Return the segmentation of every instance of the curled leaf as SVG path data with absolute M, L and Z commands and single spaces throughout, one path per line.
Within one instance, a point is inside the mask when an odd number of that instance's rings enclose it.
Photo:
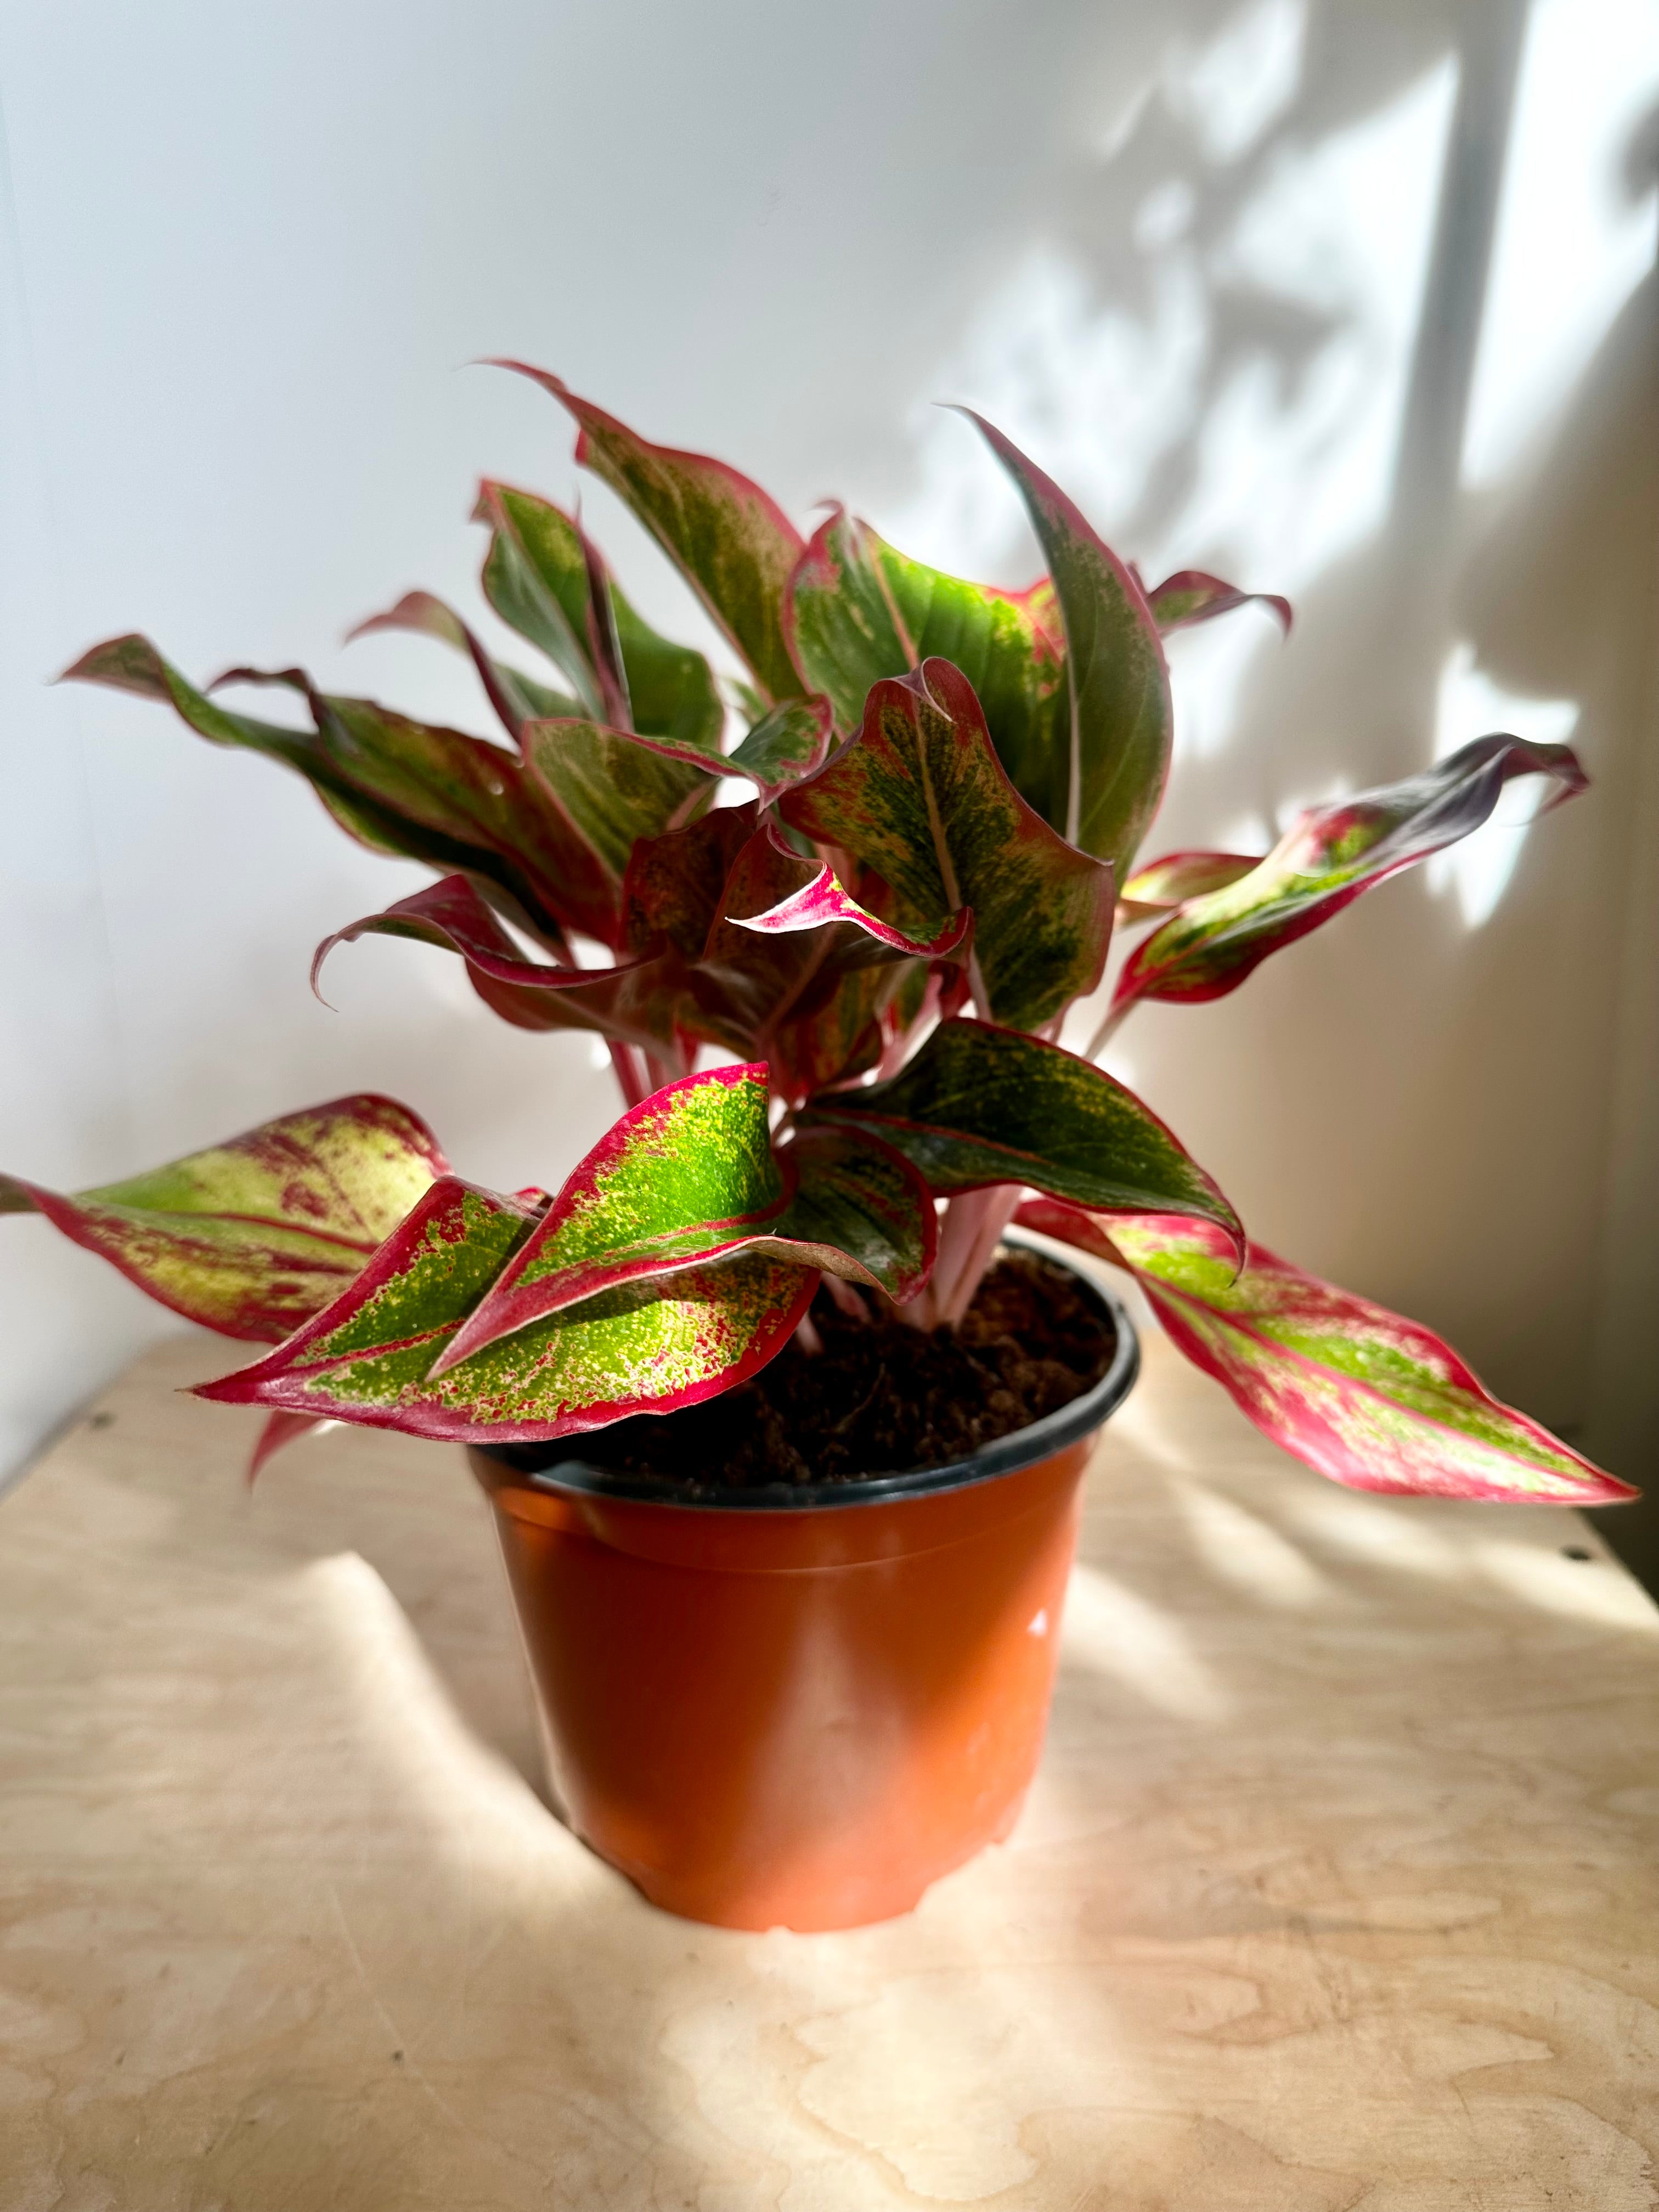
M 1138 869 L 1124 885 L 1116 908 L 1116 921 L 1120 927 L 1164 916 L 1186 901 L 1229 885 L 1257 867 L 1260 857 L 1209 851 L 1191 850 L 1171 854 Z
M 1063 841 L 1021 798 L 999 763 L 972 688 L 948 662 L 930 659 L 915 677 L 879 682 L 869 694 L 860 729 L 817 776 L 783 797 L 779 810 L 791 825 L 823 843 L 843 847 L 897 894 L 896 922 L 915 938 L 935 933 L 947 915 L 971 907 L 975 921 L 975 954 L 986 1012 L 1012 1025 L 1036 1030 L 1098 983 L 1113 919 L 1110 871 Z
M 1175 573 L 1146 594 L 1154 620 L 1163 634 L 1205 622 L 1245 605 L 1260 604 L 1275 616 L 1287 635 L 1294 620 L 1290 601 L 1280 595 L 1245 592 L 1206 572 L 1188 569 Z
M 1588 781 L 1571 748 L 1495 734 L 1474 741 L 1417 776 L 1301 814 L 1267 857 L 1224 887 L 1190 899 L 1136 949 L 1120 975 L 1113 1002 L 1115 1010 L 1143 999 L 1191 1003 L 1212 1000 L 1232 991 L 1267 956 L 1314 930 L 1373 885 L 1463 837 L 1487 819 L 1505 782 L 1516 775 L 1541 772 L 1557 779 L 1562 799 L 1583 791 Z

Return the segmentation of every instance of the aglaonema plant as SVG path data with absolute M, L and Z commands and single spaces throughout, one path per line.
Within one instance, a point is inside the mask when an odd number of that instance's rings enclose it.
M 198 1395 L 270 1410 L 258 1457 L 324 1419 L 485 1444 L 547 1441 L 702 1401 L 743 1382 L 800 1334 L 821 1281 L 848 1311 L 932 1327 L 959 1321 L 1011 1221 L 1129 1271 L 1181 1351 L 1218 1379 L 1258 1427 L 1328 1477 L 1363 1488 L 1587 1504 L 1630 1493 L 1528 1418 L 1499 1404 L 1431 1331 L 1319 1280 L 1250 1242 L 1232 1206 L 1150 1108 L 1094 1062 L 1108 1036 L 1138 1002 L 1214 1000 L 1374 884 L 1477 828 L 1510 777 L 1539 772 L 1570 797 L 1585 781 L 1571 750 L 1493 735 L 1402 782 L 1303 813 L 1266 856 L 1190 851 L 1139 859 L 1165 786 L 1172 734 L 1164 632 L 1230 611 L 1251 596 L 1196 570 L 1147 590 L 1054 483 L 991 426 L 973 418 L 1024 501 L 1048 571 L 1024 592 L 974 585 L 908 558 L 840 508 L 805 539 L 764 491 L 716 460 L 650 444 L 543 372 L 525 369 L 576 418 L 579 459 L 619 495 L 683 573 L 748 671 L 732 717 L 706 658 L 660 635 L 633 609 L 575 520 L 536 495 L 489 481 L 480 489 L 484 600 L 537 655 L 533 672 L 498 659 L 459 613 L 418 591 L 361 628 L 419 632 L 470 658 L 504 737 L 493 742 L 319 690 L 304 671 L 233 670 L 222 680 L 285 686 L 309 718 L 301 730 L 229 709 L 131 635 L 93 648 L 68 673 L 164 702 L 204 738 L 267 754 L 300 773 L 354 838 L 432 867 L 432 885 L 339 929 L 314 960 L 370 932 L 416 939 L 459 957 L 478 996 L 510 1024 L 605 1039 L 626 1110 L 558 1191 L 492 1192 L 460 1179 L 412 1112 L 373 1096 L 312 1108 L 130 1181 L 68 1197 L 0 1179 L 0 1210 L 34 1209 L 181 1315 L 271 1349 Z M 1068 1010 L 1100 989 L 1114 927 L 1143 930 L 1085 1053 L 1057 1042 Z

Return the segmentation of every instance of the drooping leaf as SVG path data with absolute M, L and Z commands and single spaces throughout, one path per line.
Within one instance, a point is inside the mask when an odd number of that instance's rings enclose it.
M 1196 570 L 1183 570 L 1171 574 L 1146 595 L 1157 627 L 1164 633 L 1202 623 L 1247 604 L 1261 604 L 1274 615 L 1288 635 L 1293 621 L 1291 602 L 1281 595 L 1245 592 L 1210 574 Z
M 815 1102 L 814 1118 L 868 1129 L 908 1157 L 939 1194 L 1004 1183 L 1021 1184 L 1103 1212 L 1140 1213 L 1153 1209 L 1211 1222 L 1243 1258 L 1243 1231 L 1227 1200 L 1141 1100 L 1086 1060 L 1030 1036 L 959 1018 L 941 1024 L 904 1070 L 886 1083 L 835 1093 Z
M 518 760 L 501 747 L 454 731 L 421 725 L 368 701 L 320 696 L 301 672 L 232 671 L 220 679 L 279 684 L 306 699 L 315 726 L 295 732 L 223 708 L 169 666 L 146 638 L 129 635 L 95 647 L 65 673 L 67 677 L 109 685 L 171 704 L 187 725 L 214 743 L 247 747 L 279 759 L 305 775 L 343 827 L 374 848 L 415 859 L 446 872 L 460 869 L 501 887 L 544 934 L 556 942 L 565 922 L 600 937 L 615 926 L 615 896 L 591 852 L 527 778 Z
M 214 1146 L 121 1182 L 64 1196 L 16 1178 L 0 1175 L 0 1212 L 40 1212 L 71 1240 L 108 1261 L 152 1297 L 191 1320 L 234 1337 L 275 1341 L 335 1298 L 435 1178 L 447 1170 L 432 1133 L 409 1110 L 388 1098 L 362 1093 L 283 1116 Z
M 760 807 L 752 802 L 738 807 L 714 808 L 682 829 L 637 842 L 630 855 L 623 884 L 623 943 L 629 952 L 641 957 L 671 946 L 690 961 L 702 953 L 719 908 L 721 896 L 737 856 L 755 832 Z
M 545 965 L 526 958 L 468 879 L 456 874 L 386 908 L 352 922 L 322 941 L 313 959 L 312 981 L 316 988 L 323 965 L 334 949 L 366 933 L 380 933 L 431 944 L 461 955 L 475 992 L 492 1010 L 515 1026 L 534 1030 L 582 1030 L 637 1047 L 672 1061 L 680 1055 L 677 1016 L 686 987 L 683 962 L 672 954 L 599 969 Z
M 1494 735 L 1474 741 L 1417 776 L 1303 813 L 1264 860 L 1225 887 L 1192 899 L 1137 948 L 1121 973 L 1113 998 L 1115 1009 L 1144 998 L 1188 1003 L 1213 1000 L 1236 988 L 1267 955 L 1314 930 L 1369 888 L 1467 835 L 1489 817 L 1504 783 L 1514 776 L 1539 772 L 1558 779 L 1563 799 L 1582 792 L 1589 781 L 1571 748 Z
M 521 740 L 529 775 L 540 782 L 557 811 L 601 865 L 609 881 L 611 909 L 618 914 L 623 879 L 635 842 L 682 826 L 710 802 L 724 764 L 718 757 L 578 719 L 528 725 Z M 615 944 L 619 922 L 614 921 L 605 941 Z
M 649 444 L 611 416 L 575 395 L 557 378 L 520 362 L 497 363 L 530 378 L 564 404 L 580 427 L 575 457 L 620 496 L 678 566 L 748 665 L 767 704 L 775 704 L 802 690 L 783 635 L 783 607 L 790 575 L 804 547 L 799 533 L 768 494 L 726 465 L 702 455 Z
M 1138 869 L 1121 890 L 1115 917 L 1120 927 L 1166 915 L 1186 901 L 1229 885 L 1259 866 L 1261 857 L 1208 851 L 1192 850 L 1171 854 Z
M 702 954 L 690 973 L 692 1002 L 686 1025 L 707 1041 L 771 1065 L 774 1087 L 793 1105 L 829 1084 L 861 1072 L 880 1052 L 880 1013 L 912 965 L 949 957 L 966 946 L 966 918 L 948 916 L 933 939 L 910 938 L 880 921 L 847 896 L 822 866 L 795 854 L 769 829 L 752 836 L 732 863 Z
M 1070 712 L 1070 769 L 1064 829 L 1069 841 L 1112 864 L 1122 881 L 1160 801 L 1168 772 L 1171 738 L 1171 708 L 1168 673 L 1158 632 L 1141 590 L 1127 569 L 1103 544 L 1071 500 L 1000 431 L 970 410 L 962 410 L 978 427 L 1020 489 L 1048 564 L 1064 625 Z
M 899 1152 L 864 1130 L 828 1126 L 797 1131 L 781 1158 L 795 1181 L 791 1203 L 770 1235 L 758 1241 L 782 1258 L 794 1251 L 811 1255 L 818 1267 L 848 1279 L 869 1282 L 900 1304 L 918 1294 L 930 1277 L 937 1252 L 938 1221 L 931 1192 L 920 1173 Z
M 1232 1253 L 1215 1231 L 1193 1221 L 1154 1215 L 1098 1224 L 1078 1210 L 1041 1200 L 1022 1205 L 1017 1220 L 1133 1270 L 1178 1349 L 1219 1382 L 1260 1430 L 1320 1473 L 1350 1487 L 1383 1492 L 1591 1506 L 1635 1495 L 1522 1414 L 1493 1399 L 1454 1351 L 1423 1326 L 1310 1275 L 1254 1244 L 1243 1271 L 1235 1273 Z
M 431 593 L 417 590 L 405 593 L 390 610 L 359 623 L 346 635 L 348 642 L 372 634 L 400 632 L 428 636 L 446 643 L 473 661 L 491 704 L 508 734 L 516 741 L 524 725 L 532 720 L 574 715 L 580 710 L 578 702 L 490 655 L 475 632 L 447 604 Z
M 811 1300 L 817 1273 L 749 1251 L 715 1264 L 621 1285 L 489 1344 L 461 1364 L 434 1376 L 437 1358 L 535 1227 L 536 1210 L 447 1176 L 433 1187 L 345 1293 L 261 1362 L 198 1389 L 197 1395 L 221 1402 L 252 1404 L 479 1444 L 554 1440 L 642 1411 L 667 1412 L 719 1393 L 757 1370 L 787 1343 Z
M 769 711 L 747 733 L 724 763 L 727 771 L 745 775 L 757 785 L 761 805 L 769 805 L 786 790 L 817 772 L 827 757 L 832 740 L 831 708 L 828 699 L 821 696 L 788 701 Z
M 499 616 L 549 656 L 568 676 L 580 695 L 577 707 L 554 712 L 583 714 L 603 721 L 611 719 L 593 651 L 591 550 L 576 521 L 544 499 L 490 479 L 482 483 L 475 517 L 492 531 L 482 578 L 485 596 Z M 613 579 L 607 578 L 611 605 L 606 633 L 615 638 L 629 702 L 629 716 L 619 726 L 704 751 L 718 752 L 726 716 L 705 656 L 663 637 L 635 611 Z
M 787 822 L 820 842 L 844 847 L 892 887 L 901 903 L 896 919 L 910 936 L 933 935 L 946 916 L 969 906 L 975 919 L 975 953 L 986 1012 L 1012 1025 L 1035 1030 L 1098 983 L 1111 928 L 1112 890 L 1109 870 L 1070 846 L 1020 798 L 998 760 L 970 684 L 951 663 L 930 659 L 916 676 L 878 683 L 868 696 L 862 727 L 814 779 L 783 796 L 779 808 Z

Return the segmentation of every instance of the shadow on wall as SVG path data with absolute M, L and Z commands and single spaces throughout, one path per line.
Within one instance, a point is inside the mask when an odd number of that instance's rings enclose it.
M 1261 0 L 1162 10 L 1141 88 L 1074 172 L 1067 203 L 933 375 L 933 388 L 987 409 L 1068 484 L 1103 530 L 1151 574 L 1192 563 L 1296 598 L 1298 625 L 1287 649 L 1254 613 L 1175 641 L 1177 763 L 1155 844 L 1262 849 L 1297 805 L 1405 775 L 1487 728 L 1576 744 L 1595 779 L 1591 796 L 1529 836 L 1525 804 L 1428 870 L 1378 893 L 1213 1007 L 1142 1009 L 1113 1059 L 1228 1187 L 1261 1239 L 1446 1331 L 1498 1390 L 1568 1432 L 1589 1430 L 1631 1480 L 1659 1473 L 1659 1402 L 1644 1364 L 1596 1356 L 1610 1328 L 1659 1330 L 1653 1268 L 1631 1260 L 1659 1243 L 1640 1114 L 1615 1112 L 1621 1065 L 1650 1050 L 1656 1016 L 1631 975 L 1658 926 L 1630 893 L 1656 826 L 1641 796 L 1655 747 L 1652 616 L 1659 571 L 1653 264 L 1659 21 L 1649 0 L 1509 0 L 1390 7 Z M 876 519 L 916 553 L 1012 580 L 1030 559 L 961 427 L 939 416 L 921 432 L 921 487 L 904 510 Z

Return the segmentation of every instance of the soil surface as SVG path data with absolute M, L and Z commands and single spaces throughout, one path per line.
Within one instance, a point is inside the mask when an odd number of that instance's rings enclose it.
M 1116 1346 L 1111 1322 L 1081 1292 L 1073 1274 L 1033 1252 L 1005 1253 L 987 1273 L 963 1322 L 926 1332 L 895 1320 L 860 1320 L 843 1313 L 821 1289 L 811 1311 L 824 1349 L 809 1356 L 795 1340 L 753 1379 L 716 1399 L 667 1416 L 638 1416 L 580 1439 L 580 1456 L 592 1464 L 661 1479 L 683 1491 L 814 1481 L 855 1482 L 864 1477 L 921 1469 L 961 1457 L 1064 1406 L 1102 1379 Z

